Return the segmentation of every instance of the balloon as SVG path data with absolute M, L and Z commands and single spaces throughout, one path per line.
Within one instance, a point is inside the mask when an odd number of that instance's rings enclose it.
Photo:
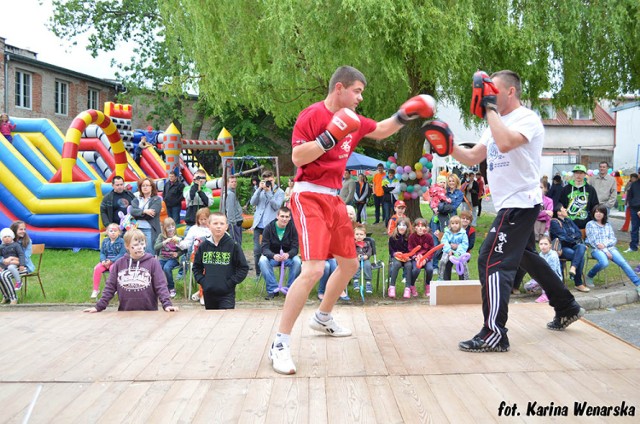
M 429 153 L 425 155 L 425 156 L 430 163 L 433 159 L 433 155 Z
M 394 156 L 393 154 L 394 158 L 398 159 L 397 158 L 397 153 L 398 152 L 394 153 Z
M 403 181 L 407 181 L 409 178 L 409 174 L 407 173 L 402 174 L 402 177 L 401 177 Z
M 390 169 L 392 169 L 396 170 L 397 166 L 395 163 L 393 163 L 390 165 Z
M 426 166 L 429 170 L 433 168 L 433 164 L 432 162 L 428 162 Z
M 406 190 L 407 192 L 412 193 L 414 190 L 414 186 L 412 185 L 407 185 Z
M 387 160 L 390 162 L 395 163 L 396 161 L 396 160 L 393 156 L 389 156 Z
M 371 176 L 371 171 L 370 170 L 366 170 L 365 173 L 365 175 L 369 176 L 370 174 Z
M 357 175 L 357 171 L 356 170 L 352 170 L 351 173 L 351 175 L 356 176 Z
M 397 166 L 396 170 L 396 174 L 399 176 L 404 173 L 404 168 L 400 165 L 393 164 Z
M 416 171 L 416 179 L 421 179 L 423 178 L 423 174 L 422 171 Z
M 419 159 L 419 163 L 420 163 L 424 166 L 430 161 L 426 159 L 428 158 L 422 157 Z
M 594 171 L 592 170 L 588 170 L 587 173 L 587 175 L 592 176 L 594 173 Z
M 421 190 L 421 186 L 418 184 L 414 184 L 413 187 L 414 187 L 414 191 L 419 191 Z
M 411 192 L 411 198 L 413 199 L 417 199 L 419 195 L 419 192 L 415 192 L 415 190 L 412 194 Z
M 607 173 L 610 174 L 614 173 L 613 172 L 613 169 L 612 168 L 608 168 L 608 169 Z
M 407 189 L 407 184 L 405 183 L 400 183 L 400 191 L 406 191 Z
M 404 192 L 403 195 L 404 200 L 409 200 L 411 198 L 411 194 L 407 192 Z
M 411 180 L 415 180 L 416 178 L 416 173 L 412 171 L 410 172 L 409 173 L 409 179 Z
M 404 171 L 407 173 L 411 172 L 411 167 L 408 165 L 407 164 L 404 168 Z
M 422 170 L 423 166 L 423 164 L 419 162 L 418 162 L 414 164 L 414 168 L 417 172 L 418 171 Z
M 424 178 L 423 178 L 419 180 L 419 185 L 424 186 L 428 185 L 427 184 L 427 180 Z

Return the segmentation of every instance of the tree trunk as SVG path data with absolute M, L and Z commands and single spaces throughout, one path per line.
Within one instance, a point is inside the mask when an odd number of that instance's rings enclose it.
M 398 166 L 410 166 L 413 172 L 415 169 L 415 165 L 423 154 L 424 137 L 420 129 L 423 121 L 419 119 L 409 122 L 401 131 L 399 134 L 400 141 L 397 153 L 398 153 L 397 162 Z M 398 198 L 405 201 L 407 205 L 406 214 L 412 221 L 422 216 L 420 209 L 420 196 L 416 199 L 404 199 L 402 192 Z M 412 180 L 401 181 L 408 185 L 418 184 L 417 178 Z

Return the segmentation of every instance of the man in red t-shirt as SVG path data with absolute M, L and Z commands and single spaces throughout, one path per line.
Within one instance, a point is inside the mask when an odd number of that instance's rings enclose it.
M 380 122 L 358 115 L 354 111 L 363 99 L 362 94 L 366 85 L 366 79 L 361 72 L 351 66 L 342 66 L 335 71 L 329 83 L 329 91 L 325 100 L 311 105 L 300 113 L 293 130 L 292 139 L 292 161 L 298 168 L 290 201 L 294 223 L 298 232 L 302 270 L 288 292 L 277 334 L 269 352 L 274 371 L 284 374 L 294 374 L 296 370 L 290 351 L 290 333 L 312 289 L 323 274 L 326 260 L 333 257 L 337 263 L 337 267 L 328 280 L 323 300 L 310 321 L 311 328 L 336 337 L 351 336 L 351 331 L 338 325 L 331 316 L 331 312 L 338 298 L 358 268 L 352 224 L 347 215 L 345 204 L 338 195 L 348 158 L 362 138 L 383 139 L 400 130 L 409 120 L 432 117 L 435 111 L 435 102 L 432 97 L 424 95 L 413 97 L 402 105 L 396 114 Z

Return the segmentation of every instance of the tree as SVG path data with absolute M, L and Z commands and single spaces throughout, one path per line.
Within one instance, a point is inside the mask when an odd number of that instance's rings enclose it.
M 118 65 L 117 77 L 127 87 L 127 92 L 119 96 L 120 101 L 125 102 L 137 97 L 148 99 L 152 107 L 152 113 L 145 119 L 164 123 L 169 119 L 182 130 L 184 100 L 188 98 L 188 90 L 196 87 L 199 76 L 194 71 L 193 64 L 189 57 L 170 45 L 171 41 L 164 36 L 165 29 L 163 16 L 159 14 L 157 0 L 125 0 L 121 1 L 89 0 L 53 0 L 54 13 L 50 21 L 50 28 L 54 34 L 63 39 L 72 40 L 75 45 L 81 40 L 87 43 L 86 48 L 94 57 L 103 52 L 114 51 L 123 43 L 131 42 L 136 46 L 134 50 L 135 56 L 131 58 L 124 58 Z M 207 110 L 206 105 L 198 105 L 201 111 Z
M 329 0 L 321 2 L 300 2 L 296 0 L 218 0 L 211 2 L 196 0 L 158 0 L 172 48 L 188 53 L 203 77 L 199 82 L 200 93 L 211 99 L 214 108 L 242 106 L 251 111 L 264 110 L 282 126 L 290 125 L 303 107 L 326 96 L 328 78 L 337 66 L 348 64 L 359 68 L 369 78 L 361 113 L 377 119 L 388 117 L 406 98 L 421 93 L 431 94 L 438 99 L 447 99 L 467 111 L 469 106 L 471 74 L 479 68 L 490 72 L 501 69 L 514 69 L 522 76 L 525 98 L 535 104 L 542 93 L 551 93 L 557 106 L 591 103 L 597 97 L 610 97 L 639 88 L 640 54 L 637 17 L 640 9 L 636 0 L 595 1 L 587 0 L 537 0 L 460 0 L 453 2 L 433 0 Z M 404 128 L 391 142 L 397 144 L 399 163 L 413 165 L 422 152 L 423 137 L 416 122 Z M 408 210 L 412 217 L 419 216 L 419 209 L 413 201 Z

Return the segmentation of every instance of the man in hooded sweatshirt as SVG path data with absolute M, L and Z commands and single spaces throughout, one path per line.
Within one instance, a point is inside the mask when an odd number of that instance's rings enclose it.
M 124 256 L 113 263 L 110 269 L 110 273 L 101 297 L 95 306 L 84 310 L 84 312 L 99 312 L 105 309 L 117 291 L 119 300 L 118 311 L 158 311 L 158 299 L 162 303 L 163 309 L 168 312 L 179 310 L 171 302 L 165 275 L 159 262 L 154 255 L 145 252 L 146 244 L 146 239 L 142 231 L 135 229 L 127 232 L 124 236 L 124 241 L 127 252 Z
M 563 187 L 560 196 L 560 202 L 567 210 L 568 216 L 581 230 L 585 229 L 587 222 L 591 220 L 591 212 L 595 206 L 599 203 L 598 197 L 596 191 L 592 186 L 588 184 L 585 178 L 587 170 L 584 165 L 578 164 L 573 169 L 573 180 L 570 180 L 568 184 Z
M 193 266 L 193 272 L 197 283 L 202 285 L 205 309 L 235 309 L 235 294 L 236 286 L 244 280 L 248 273 L 249 268 L 241 246 L 226 233 L 228 226 L 227 218 L 224 214 L 216 212 L 211 214 L 209 218 L 209 228 L 211 232 L 211 237 L 207 237 L 200 245 L 195 255 Z

